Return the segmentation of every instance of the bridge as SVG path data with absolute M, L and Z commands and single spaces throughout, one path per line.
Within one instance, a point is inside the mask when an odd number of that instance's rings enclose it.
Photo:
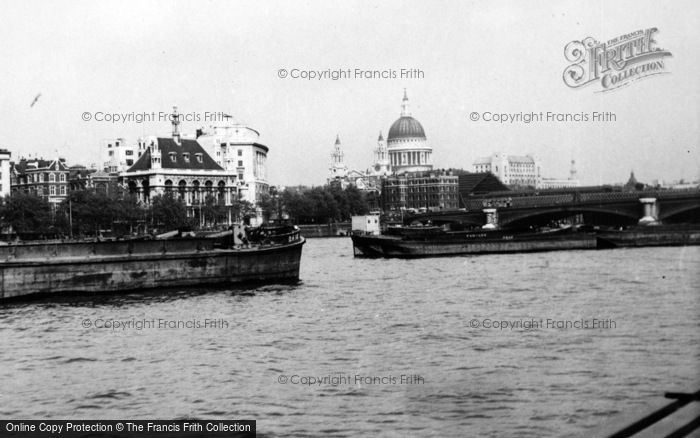
M 593 225 L 603 225 L 622 226 L 637 224 L 682 223 L 700 223 L 700 189 L 675 190 L 669 189 L 625 192 L 619 191 L 580 192 L 574 190 L 567 192 L 547 193 L 499 192 L 462 200 L 466 208 L 458 210 L 431 212 L 410 216 L 404 221 L 408 223 L 416 222 L 425 223 L 430 222 L 436 225 L 447 224 L 458 224 L 465 227 L 500 228 L 522 228 L 546 225 L 554 221 L 566 220 Z

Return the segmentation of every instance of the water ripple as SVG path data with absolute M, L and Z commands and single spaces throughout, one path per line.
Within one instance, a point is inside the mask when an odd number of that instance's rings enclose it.
M 662 392 L 698 386 L 700 307 L 699 248 L 657 248 L 616 251 L 497 255 L 416 260 L 370 260 L 353 258 L 349 239 L 314 239 L 305 246 L 300 282 L 292 285 L 247 286 L 223 290 L 210 288 L 49 300 L 0 306 L 0 341 L 1 417 L 159 418 L 256 418 L 259 436 L 465 436 L 565 436 L 583 434 L 621 413 L 641 412 Z M 469 326 L 472 319 L 483 320 L 553 320 L 613 319 L 615 329 L 486 329 Z M 86 320 L 227 320 L 226 329 L 84 329 L 80 322 Z

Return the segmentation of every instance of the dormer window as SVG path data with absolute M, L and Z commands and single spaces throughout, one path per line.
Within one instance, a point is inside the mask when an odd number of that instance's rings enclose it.
M 169 155 L 171 162 L 176 162 L 176 153 L 174 152 L 170 152 Z
M 197 162 L 199 163 L 203 163 L 203 155 L 200 153 L 196 153 L 198 154 L 195 154 Z
M 190 161 L 190 154 L 188 153 L 183 153 L 182 155 L 185 163 L 189 163 Z

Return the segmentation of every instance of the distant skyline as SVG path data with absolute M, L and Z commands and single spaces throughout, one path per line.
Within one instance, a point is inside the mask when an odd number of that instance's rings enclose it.
M 269 147 L 269 182 L 276 185 L 324 184 L 336 135 L 340 136 L 348 167 L 363 170 L 371 165 L 378 134 L 399 117 L 404 87 L 408 92 L 412 115 L 421 122 L 434 152 L 435 167 L 472 169 L 473 160 L 497 152 L 516 155 L 538 154 L 546 177 L 565 178 L 573 158 L 583 185 L 625 182 L 633 169 L 638 181 L 700 179 L 700 4 L 691 0 L 663 3 L 648 1 L 447 1 L 443 2 L 395 1 L 350 1 L 342 2 L 153 1 L 93 2 L 12 1 L 3 3 L 0 54 L 6 65 L 0 73 L 0 148 L 9 149 L 16 160 L 21 156 L 65 157 L 70 164 L 102 164 L 100 147 L 104 138 L 122 137 L 133 144 L 140 135 L 170 135 L 169 122 L 115 123 L 82 120 L 83 112 L 132 113 L 170 112 L 175 105 L 184 114 L 228 113 L 261 133 L 260 141 Z M 604 41 L 648 27 L 657 29 L 655 43 L 673 55 L 664 59 L 667 74 L 654 75 L 611 92 L 599 93 L 593 87 L 567 88 L 561 76 L 568 65 L 563 48 L 571 41 L 592 37 Z M 614 121 L 507 123 L 484 122 L 484 112 L 511 114 L 615 114 Z M 387 78 L 331 78 L 346 69 L 383 72 Z M 290 78 L 294 69 L 327 76 L 319 79 Z M 181 131 L 192 134 L 207 122 L 183 121 Z M 479 121 L 469 120 L 473 112 L 479 113 Z M 412 74 L 401 79 L 401 68 Z

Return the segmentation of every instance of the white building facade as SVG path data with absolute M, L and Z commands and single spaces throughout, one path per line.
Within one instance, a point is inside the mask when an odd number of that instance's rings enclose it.
M 232 122 L 228 122 L 203 129 L 198 133 L 196 140 L 208 153 L 217 164 L 226 171 L 235 175 L 235 179 L 241 199 L 245 200 L 255 205 L 261 201 L 262 196 L 269 193 L 269 185 L 267 173 L 267 156 L 269 148 L 259 142 L 260 135 L 258 131 L 244 124 Z
M 541 188 L 541 169 L 539 159 L 533 155 L 518 156 L 499 153 L 495 153 L 489 157 L 479 158 L 473 164 L 473 168 L 476 173 L 490 172 L 496 176 L 504 185 L 531 186 L 537 188 Z
M 11 191 L 10 165 L 11 155 L 10 151 L 4 149 L 0 149 L 0 196 L 6 196 L 10 195 Z
M 111 173 L 117 173 L 125 171 L 135 163 L 145 149 L 145 145 L 140 149 L 135 145 L 128 145 L 124 138 L 115 138 L 113 139 L 105 139 L 102 146 L 103 156 L 103 169 Z M 143 143 L 139 140 L 139 144 Z

